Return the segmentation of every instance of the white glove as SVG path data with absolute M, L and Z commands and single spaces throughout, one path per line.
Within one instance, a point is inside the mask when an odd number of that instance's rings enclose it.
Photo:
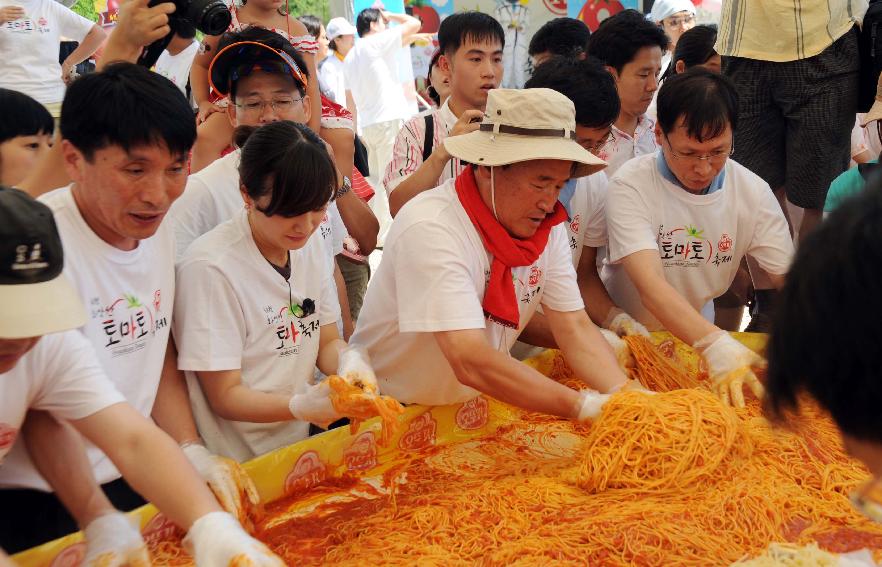
M 603 327 L 612 331 L 619 336 L 641 335 L 650 338 L 650 334 L 646 327 L 620 308 L 613 307 L 608 314 L 604 322 Z
M 85 567 L 149 567 L 151 563 L 149 554 L 140 532 L 130 518 L 118 511 L 97 517 L 84 530 L 87 546 L 86 554 L 82 564 Z
M 315 385 L 308 385 L 305 393 L 294 395 L 289 402 L 289 408 L 293 417 L 299 420 L 313 423 L 321 427 L 325 428 L 331 423 L 343 417 L 334 408 L 330 398 L 330 389 L 327 380 Z
M 618 363 L 623 372 L 628 375 L 630 371 L 635 365 L 631 351 L 627 343 L 612 331 L 599 327 L 599 331 L 612 348 Z
M 260 567 L 285 567 L 285 563 L 262 543 L 248 535 L 234 517 L 224 512 L 211 512 L 199 518 L 192 526 L 183 541 L 185 548 L 194 559 L 196 567 L 218 567 L 237 566 Z
M 603 394 L 590 390 L 580 390 L 576 411 L 576 420 L 580 422 L 592 421 L 600 415 L 602 408 L 607 401 L 611 398 L 612 394 Z
M 338 368 L 338 375 L 351 384 L 359 387 L 363 390 L 377 393 L 378 387 L 376 376 L 371 366 L 369 357 L 365 348 L 361 346 L 349 345 L 340 350 Z
M 701 353 L 708 367 L 709 375 L 713 383 L 713 390 L 725 404 L 744 408 L 744 398 L 742 388 L 745 383 L 757 397 L 762 397 L 764 389 L 754 373 L 754 369 L 764 369 L 767 364 L 764 359 L 733 338 L 726 331 L 720 330 L 711 333 L 696 342 L 693 347 Z
M 205 446 L 198 444 L 189 444 L 182 447 L 184 453 L 194 467 L 207 483 L 222 507 L 241 521 L 245 521 L 247 516 L 246 505 L 256 506 L 259 502 L 259 494 L 251 479 L 241 466 L 234 460 L 213 455 Z M 247 498 L 245 502 L 242 497 Z

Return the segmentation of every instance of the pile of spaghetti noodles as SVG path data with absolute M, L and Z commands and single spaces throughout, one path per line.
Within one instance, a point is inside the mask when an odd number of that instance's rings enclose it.
M 398 424 L 398 416 L 404 412 L 403 406 L 396 400 L 388 396 L 383 396 L 367 388 L 363 389 L 348 382 L 339 376 L 331 375 L 328 379 L 331 392 L 330 398 L 335 410 L 340 414 L 350 418 L 350 432 L 355 435 L 363 421 L 377 416 L 381 417 L 381 433 L 380 444 L 386 446 L 397 430 Z
M 805 404 L 793 431 L 772 429 L 762 417 L 756 399 L 740 410 L 725 408 L 701 388 L 656 395 L 624 393 L 611 400 L 595 427 L 528 412 L 481 438 L 404 454 L 376 480 L 317 487 L 317 491 L 330 497 L 317 506 L 303 507 L 304 496 L 293 496 L 268 505 L 268 518 L 258 526 L 258 536 L 291 565 L 633 565 L 723 565 L 763 554 L 771 542 L 787 542 L 802 546 L 817 542 L 821 549 L 836 553 L 867 547 L 882 551 L 882 527 L 862 518 L 850 505 L 847 493 L 867 477 L 868 472 L 841 452 L 836 426 L 816 406 Z M 665 392 L 696 381 L 697 369 L 675 362 L 657 371 L 658 360 L 636 353 L 638 378 Z M 183 565 L 175 540 L 151 543 L 156 565 Z M 550 371 L 553 378 L 574 387 L 579 383 L 559 356 Z M 666 430 L 648 437 L 639 421 L 645 419 Z

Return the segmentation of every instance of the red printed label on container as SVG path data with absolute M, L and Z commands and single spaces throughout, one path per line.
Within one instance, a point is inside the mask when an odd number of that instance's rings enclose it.
M 158 543 L 160 541 L 184 536 L 184 532 L 175 524 L 162 513 L 158 513 L 146 524 L 142 530 L 142 534 L 147 545 Z
M 79 567 L 85 557 L 87 548 L 86 543 L 81 542 L 72 545 L 66 548 L 57 555 L 49 567 Z
M 290 494 L 304 492 L 310 488 L 319 484 L 327 478 L 327 471 L 326 466 L 320 459 L 318 454 L 314 451 L 307 451 L 300 456 L 285 481 L 285 490 L 286 494 Z
M 370 469 L 377 465 L 377 450 L 375 437 L 373 431 L 366 431 L 357 437 L 349 448 L 344 451 L 344 461 L 348 470 L 353 471 Z
M 408 429 L 401 438 L 399 442 L 399 446 L 402 450 L 411 451 L 421 449 L 435 445 L 437 422 L 428 411 L 410 422 Z
M 456 414 L 456 422 L 459 427 L 466 430 L 480 429 L 488 423 L 489 415 L 489 405 L 486 399 L 481 395 L 464 403 L 459 409 Z

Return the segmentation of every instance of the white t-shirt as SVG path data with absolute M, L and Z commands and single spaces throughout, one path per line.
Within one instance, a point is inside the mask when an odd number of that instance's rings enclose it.
M 617 128 L 615 124 L 612 125 L 612 134 L 609 140 L 597 154 L 602 159 L 606 161 L 608 165 L 604 172 L 611 178 L 623 164 L 635 157 L 648 154 L 654 154 L 657 148 L 655 137 L 655 121 L 644 114 L 639 119 L 633 136 Z
M 157 60 L 154 69 L 155 72 L 169 79 L 176 84 L 182 93 L 186 93 L 186 86 L 189 79 L 190 71 L 194 59 L 199 50 L 200 45 L 198 41 L 194 40 L 189 46 L 176 55 L 171 55 L 168 50 L 164 50 Z
M 577 179 L 576 189 L 570 202 L 570 209 L 572 216 L 567 225 L 568 240 L 572 255 L 573 265 L 577 269 L 584 246 L 599 248 L 606 246 L 608 239 L 606 221 L 606 206 L 608 179 L 604 171 Z
M 344 74 L 348 88 L 352 93 L 358 112 L 358 122 L 362 128 L 379 123 L 398 119 L 405 120 L 410 116 L 410 107 L 405 97 L 398 71 L 397 53 L 402 47 L 402 37 L 401 28 L 392 28 L 358 40 L 345 58 Z
M 243 461 L 307 437 L 310 424 L 294 420 L 276 423 L 250 423 L 229 421 L 214 415 L 193 371 L 216 371 L 241 369 L 242 383 L 251 389 L 290 395 L 302 392 L 313 375 L 319 349 L 320 327 L 338 321 L 340 310 L 333 283 L 333 272 L 326 260 L 325 251 L 319 236 L 313 235 L 302 249 L 290 252 L 291 277 L 287 282 L 260 253 L 253 239 L 245 211 L 241 211 L 233 218 L 196 240 L 181 260 L 177 268 L 178 281 L 174 331 L 179 352 L 178 366 L 186 372 L 194 414 L 200 432 L 210 451 Z M 289 313 L 289 297 L 298 305 L 308 297 L 316 303 L 316 313 L 299 319 Z
M 74 200 L 69 186 L 43 195 L 38 199 L 53 210 L 65 252 L 64 273 L 76 288 L 87 310 L 87 323 L 80 330 L 92 345 L 105 374 L 124 397 L 142 415 L 149 417 L 154 405 L 169 337 L 175 290 L 174 245 L 170 224 L 163 223 L 155 235 L 139 242 L 138 247 L 131 251 L 123 251 L 101 240 L 84 221 Z M 120 478 L 120 473 L 102 452 L 87 442 L 87 450 L 97 481 L 101 484 Z M 35 469 L 29 468 L 25 478 L 16 478 L 17 485 L 46 490 L 50 489 Z
M 506 354 L 540 304 L 559 311 L 576 311 L 584 308 L 577 284 L 564 225 L 553 228 L 546 248 L 534 264 L 512 269 L 521 322 L 517 331 L 486 321 L 481 305 L 492 259 L 459 201 L 452 180 L 414 198 L 395 219 L 387 238 L 383 260 L 370 282 L 351 343 L 367 346 L 377 375 L 381 391 L 405 403 L 440 405 L 462 402 L 479 394 L 476 390 L 460 384 L 434 339 L 433 332 L 484 328 L 489 345 Z
M 620 262 L 626 256 L 642 250 L 658 250 L 667 281 L 698 311 L 729 288 L 743 257 L 749 254 L 767 272 L 777 275 L 786 274 L 794 251 L 787 223 L 779 205 L 767 183 L 744 167 L 730 159 L 725 166 L 725 178 L 721 189 L 706 195 L 694 195 L 665 179 L 659 171 L 655 154 L 636 158 L 624 166 L 610 180 L 607 201 L 610 263 L 603 266 L 602 277 L 614 302 L 653 331 L 661 328 L 661 324 L 641 303 L 639 295 Z
M 346 108 L 346 92 L 347 88 L 344 70 L 344 62 L 339 59 L 332 50 L 328 56 L 321 64 L 319 68 L 320 78 L 334 94 L 334 102 Z
M 174 230 L 177 246 L 177 258 L 181 258 L 194 240 L 236 215 L 239 211 L 244 210 L 244 201 L 239 189 L 239 176 L 238 169 L 241 150 L 237 149 L 213 162 L 201 171 L 189 176 L 184 193 L 174 203 L 169 213 L 169 220 Z M 332 202 L 327 209 L 327 213 L 318 230 L 326 244 L 327 252 L 332 261 L 334 256 L 343 251 L 343 242 L 346 232 L 336 204 Z
M 81 42 L 95 24 L 53 0 L 5 0 L 3 6 L 21 6 L 26 13 L 22 19 L 7 22 L 0 25 L 0 87 L 22 92 L 44 104 L 61 103 L 65 90 L 59 56 L 61 38 Z
M 0 487 L 15 487 L 16 469 L 26 462 L 27 451 L 21 442 L 10 452 L 28 409 L 49 411 L 63 419 L 76 420 L 87 417 L 112 405 L 126 401 L 123 397 L 106 378 L 96 357 L 92 346 L 77 330 L 43 336 L 31 351 L 24 355 L 13 369 L 0 375 L 0 464 L 0 472 L 4 473 L 0 479 Z M 9 464 L 14 470 L 9 470 L 4 455 L 10 454 Z

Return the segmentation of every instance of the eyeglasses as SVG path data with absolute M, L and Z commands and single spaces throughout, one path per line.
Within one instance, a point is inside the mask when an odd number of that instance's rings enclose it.
M 678 28 L 685 24 L 686 25 L 692 24 L 695 20 L 695 16 L 690 14 L 686 16 L 680 17 L 674 17 L 664 20 L 664 25 L 669 28 L 674 29 Z
M 669 147 L 670 156 L 678 160 L 696 165 L 703 161 L 707 161 L 709 164 L 718 165 L 730 157 L 734 152 L 734 143 L 728 150 L 721 150 L 704 155 L 683 155 L 674 150 L 666 134 L 662 134 Z
M 615 139 L 615 135 L 611 129 L 602 139 L 598 141 L 591 145 L 583 146 L 585 149 L 594 154 L 596 154 L 607 144 Z
M 244 113 L 254 115 L 262 114 L 266 106 L 270 106 L 275 113 L 285 113 L 293 110 L 296 103 L 302 101 L 303 97 L 298 98 L 290 97 L 281 97 L 268 101 L 248 101 L 240 104 L 234 103 L 236 107 L 242 109 Z

